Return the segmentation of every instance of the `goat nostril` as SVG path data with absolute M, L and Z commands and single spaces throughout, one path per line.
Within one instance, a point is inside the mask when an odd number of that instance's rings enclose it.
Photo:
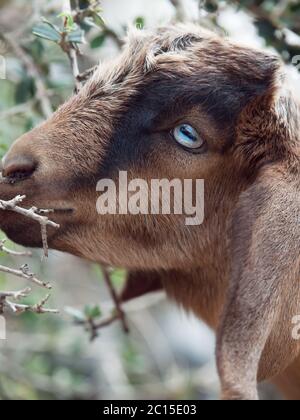
M 25 156 L 19 156 L 15 157 L 7 157 L 4 161 L 2 165 L 2 176 L 4 177 L 16 179 L 22 179 L 30 177 L 34 172 L 36 168 L 36 162 L 32 158 Z

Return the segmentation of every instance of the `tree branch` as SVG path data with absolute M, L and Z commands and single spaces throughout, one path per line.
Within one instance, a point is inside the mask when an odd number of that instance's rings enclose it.
M 97 65 L 81 73 L 77 76 L 77 80 L 81 83 L 83 83 L 85 82 L 91 77 L 98 67 L 98 65 Z
M 115 306 L 116 314 L 111 318 L 111 322 L 114 322 L 116 320 L 120 320 L 123 330 L 126 334 L 129 333 L 129 328 L 127 324 L 126 315 L 123 310 L 118 296 L 111 279 L 110 274 L 107 267 L 103 266 L 100 266 L 104 279 L 109 291 Z M 99 323 L 97 329 L 98 327 L 98 329 L 103 327 L 103 323 Z M 106 323 L 104 326 L 108 324 Z
M 41 214 L 48 214 L 50 210 L 38 210 L 37 208 L 25 209 L 18 206 L 26 196 L 18 196 L 13 199 L 8 201 L 0 200 L 0 209 L 3 211 L 12 211 L 29 218 L 39 223 L 41 227 L 42 238 L 43 242 L 44 252 L 46 256 L 48 255 L 47 234 L 46 229 L 48 225 L 57 228 L 60 226 L 49 220 L 47 216 Z M 31 288 L 27 288 L 16 292 L 6 292 L 0 291 L 0 313 L 2 314 L 7 309 L 16 314 L 20 314 L 26 312 L 33 312 L 38 314 L 51 313 L 58 313 L 57 309 L 46 309 L 44 306 L 50 298 L 49 294 L 39 303 L 33 306 L 16 303 L 8 299 L 10 297 L 15 300 L 20 300 L 20 299 L 28 296 L 31 292 Z M 0 271 L 26 280 L 34 284 L 47 289 L 52 289 L 51 285 L 38 279 L 35 274 L 31 273 L 27 264 L 25 264 L 17 270 L 6 266 L 0 265 Z M 0 250 L 12 256 L 31 256 L 31 252 L 18 252 L 10 250 L 5 247 L 5 240 L 0 240 Z
M 0 240 L 0 251 L 2 251 L 11 256 L 18 257 L 31 257 L 32 255 L 33 254 L 29 251 L 21 251 L 23 252 L 18 251 L 14 251 L 9 249 L 5 247 L 6 239 L 2 239 L 4 240 Z
M 29 267 L 26 263 L 25 265 L 21 266 L 19 270 L 0 265 L 0 271 L 7 274 L 10 274 L 17 277 L 25 279 L 41 287 L 43 287 L 50 290 L 53 287 L 48 283 L 44 282 L 38 279 L 34 274 L 29 271 Z
M 69 59 L 74 79 L 75 83 L 75 92 L 78 93 L 82 86 L 82 84 L 80 80 L 79 81 L 80 72 L 78 62 L 78 48 L 75 47 L 74 44 L 65 41 L 65 37 L 62 37 L 62 39 L 60 43 L 60 45 L 62 49 L 67 55 Z M 72 15 L 72 11 L 71 2 L 70 0 L 64 0 L 63 3 L 62 11 L 63 13 L 68 15 Z M 65 17 L 64 25 L 66 28 L 68 20 L 67 17 Z M 68 35 L 66 31 L 65 36 Z
M 60 312 L 55 309 L 48 309 L 44 307 L 48 301 L 51 295 L 47 295 L 40 303 L 33 305 L 26 305 L 13 302 L 7 299 L 9 297 L 13 298 L 14 300 L 18 300 L 22 298 L 27 297 L 31 293 L 31 289 L 28 288 L 21 291 L 13 292 L 0 292 L 0 313 L 3 313 L 7 309 L 15 314 L 21 314 L 25 312 L 30 312 L 38 314 L 47 314 L 45 313 L 56 314 Z
M 13 199 L 9 201 L 0 200 L 0 210 L 6 210 L 15 212 L 21 215 L 31 219 L 39 223 L 41 227 L 41 232 L 44 252 L 45 256 L 48 256 L 48 249 L 47 236 L 46 229 L 48 225 L 54 228 L 59 228 L 60 226 L 52 221 L 46 216 L 40 214 L 48 214 L 52 210 L 40 210 L 34 207 L 27 209 L 17 206 L 27 197 L 19 195 Z

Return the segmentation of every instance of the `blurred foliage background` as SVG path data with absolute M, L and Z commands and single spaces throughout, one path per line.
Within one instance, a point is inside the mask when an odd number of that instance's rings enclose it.
M 117 324 L 102 332 L 96 342 L 90 343 L 88 334 L 73 323 L 72 314 L 92 313 L 96 317 L 103 311 L 109 310 L 112 304 L 98 267 L 67 255 L 52 252 L 48 261 L 41 261 L 41 254 L 35 251 L 30 267 L 44 279 L 50 281 L 56 286 L 50 303 L 61 310 L 60 316 L 26 314 L 20 317 L 9 317 L 7 321 L 8 339 L 0 342 L 0 399 L 86 399 L 191 398 L 210 399 L 217 398 L 219 388 L 213 357 L 214 335 L 198 321 L 185 315 L 166 301 L 163 295 L 145 297 L 126 305 L 131 331 L 130 336 L 125 336 Z M 118 53 L 127 27 L 132 24 L 149 27 L 174 21 L 192 21 L 228 34 L 234 39 L 250 45 L 276 51 L 285 61 L 293 89 L 299 93 L 300 34 L 300 2 L 296 0 L 229 1 L 163 0 L 104 0 L 100 2 L 92 0 L 72 0 L 72 5 L 84 13 L 87 7 L 95 11 L 83 16 L 78 25 L 69 21 L 73 38 L 81 53 L 79 60 L 80 70 L 84 71 L 97 63 Z M 51 25 L 63 26 L 62 1 L 50 0 L 0 0 L 0 65 L 6 65 L 6 77 L 0 80 L 0 155 L 4 154 L 13 140 L 38 124 L 70 96 L 74 88 L 74 80 L 67 55 L 55 41 L 55 30 Z M 0 273 L 0 289 L 20 289 L 20 281 Z M 24 258 L 15 259 L 1 254 L 1 263 L 13 266 L 24 264 Z M 115 286 L 121 287 L 126 274 L 118 268 L 112 275 Z M 263 387 L 262 395 L 267 398 L 277 398 L 276 393 L 270 387 Z M 40 297 L 36 290 L 34 302 Z

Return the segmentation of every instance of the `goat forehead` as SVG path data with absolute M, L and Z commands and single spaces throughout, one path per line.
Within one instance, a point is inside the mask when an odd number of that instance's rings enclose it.
M 197 102 L 204 102 L 208 111 L 219 121 L 226 119 L 228 109 L 234 117 L 249 99 L 265 89 L 272 83 L 271 59 L 266 59 L 265 55 L 248 49 L 240 48 L 234 48 L 231 43 L 212 33 L 195 27 L 177 25 L 173 27 L 161 28 L 155 31 L 146 31 L 136 30 L 129 33 L 126 45 L 121 55 L 112 62 L 108 62 L 98 68 L 91 79 L 82 90 L 79 96 L 84 106 L 78 106 L 79 111 L 88 109 L 90 116 L 96 117 L 99 109 L 106 110 L 112 125 L 112 120 L 119 120 L 122 114 L 128 110 L 133 99 L 142 95 L 145 100 L 152 92 L 156 93 L 150 99 L 154 103 L 161 100 L 161 91 L 164 97 L 174 101 L 179 100 L 182 96 L 190 98 Z
M 159 70 L 159 66 L 164 60 L 168 61 L 171 60 L 179 63 L 184 60 L 192 62 L 195 57 L 190 49 L 190 55 L 185 54 L 189 48 L 205 39 L 219 39 L 216 35 L 211 32 L 201 29 L 195 26 L 176 25 L 176 26 L 160 28 L 154 31 L 131 29 L 128 34 L 122 54 L 116 59 L 100 63 L 92 78 L 87 89 L 92 88 L 96 83 L 100 87 L 106 87 L 128 81 L 136 81 L 153 71 Z
M 82 92 L 86 97 L 93 97 L 98 94 L 114 94 L 117 89 L 121 95 L 120 88 L 124 87 L 133 93 L 143 84 L 147 81 L 148 76 L 154 73 L 158 76 L 161 72 L 169 76 L 193 74 L 199 71 L 207 71 L 207 75 L 213 72 L 228 74 L 232 74 L 239 78 L 243 75 L 247 78 L 251 77 L 254 79 L 265 78 L 264 67 L 264 57 L 250 49 L 236 46 L 229 41 L 211 32 L 194 25 L 176 25 L 171 27 L 160 28 L 155 31 L 139 30 L 130 30 L 122 54 L 112 61 L 105 62 L 98 67 L 93 76 Z

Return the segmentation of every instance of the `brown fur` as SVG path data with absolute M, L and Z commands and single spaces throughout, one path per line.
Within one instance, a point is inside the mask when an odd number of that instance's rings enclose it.
M 2 198 L 11 198 L 20 192 L 27 195 L 26 204 L 42 208 L 69 209 L 73 212 L 55 212 L 53 218 L 62 225 L 59 232 L 49 230 L 49 246 L 92 260 L 130 269 L 129 286 L 122 295 L 124 300 L 163 285 L 169 296 L 196 314 L 217 331 L 217 358 L 224 399 L 257 399 L 256 381 L 275 378 L 288 396 L 300 398 L 299 363 L 300 343 L 292 340 L 292 317 L 300 313 L 299 256 L 299 156 L 299 108 L 289 93 L 283 90 L 280 61 L 275 57 L 237 45 L 196 27 L 180 26 L 160 29 L 156 32 L 138 31 L 130 35 L 123 54 L 112 63 L 100 67 L 79 94 L 73 97 L 46 122 L 21 138 L 13 146 L 4 160 L 4 177 L 0 190 Z M 205 223 L 191 228 L 185 225 L 183 216 L 99 216 L 96 211 L 96 183 L 101 177 L 116 179 L 118 170 L 127 170 L 130 178 L 205 179 Z M 13 240 L 28 246 L 41 246 L 39 227 L 14 214 L 2 213 L 0 217 L 1 226 Z M 180 148 L 168 134 L 176 125 L 188 122 L 205 138 L 205 149 L 199 154 L 192 154 Z M 34 170 L 20 181 L 16 175 L 27 170 L 31 160 Z M 141 287 L 136 286 L 140 277 Z

